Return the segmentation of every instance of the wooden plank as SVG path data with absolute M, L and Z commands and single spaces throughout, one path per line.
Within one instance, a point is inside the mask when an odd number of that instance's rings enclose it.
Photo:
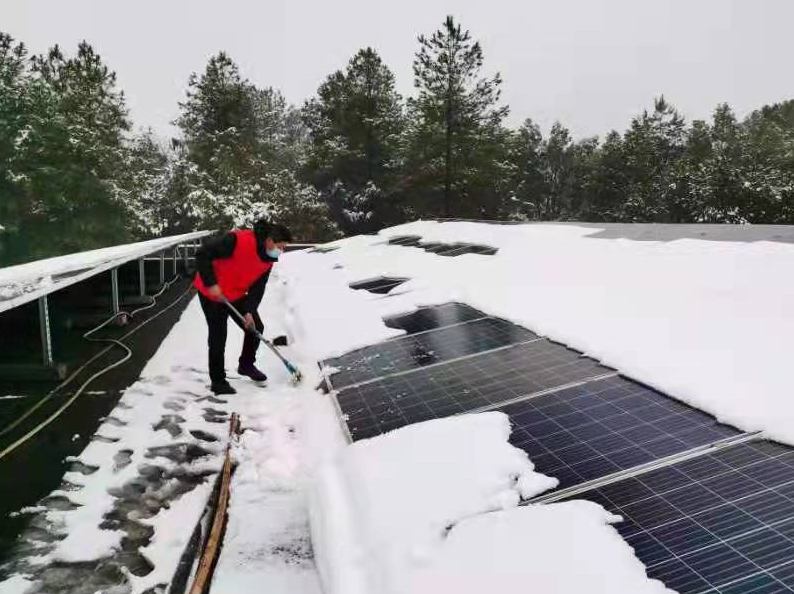
M 218 502 L 210 532 L 196 572 L 196 576 L 188 594 L 205 594 L 208 590 L 219 554 L 221 545 L 221 540 L 227 519 L 228 504 L 230 497 L 230 483 L 232 466 L 231 459 L 231 448 L 232 442 L 240 432 L 240 417 L 235 413 L 231 414 L 229 434 L 230 439 L 225 452 Z

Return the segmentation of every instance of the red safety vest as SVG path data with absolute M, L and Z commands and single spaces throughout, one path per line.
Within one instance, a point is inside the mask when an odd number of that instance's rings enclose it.
M 230 301 L 235 301 L 244 297 L 251 286 L 265 273 L 272 268 L 272 262 L 263 262 L 258 256 L 256 236 L 253 231 L 247 230 L 232 231 L 237 237 L 234 251 L 231 257 L 213 260 L 212 265 L 219 285 L 225 297 Z M 219 301 L 209 294 L 201 276 L 197 273 L 193 284 L 200 292 L 211 300 Z

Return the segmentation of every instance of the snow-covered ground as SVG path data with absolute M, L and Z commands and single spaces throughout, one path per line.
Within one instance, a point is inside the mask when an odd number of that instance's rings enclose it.
M 507 417 L 494 413 L 431 421 L 348 446 L 331 399 L 313 388 L 322 380 L 315 362 L 400 334 L 382 324 L 383 317 L 454 299 L 511 320 L 582 351 L 744 429 L 764 429 L 772 436 L 794 444 L 794 414 L 787 402 L 786 347 L 794 326 L 785 304 L 794 302 L 794 247 L 771 243 L 719 244 L 689 240 L 662 243 L 586 238 L 596 230 L 554 225 L 504 227 L 458 223 L 419 223 L 385 231 L 384 236 L 344 239 L 333 253 L 287 253 L 270 282 L 262 309 L 267 335 L 289 334 L 292 346 L 285 350 L 307 375 L 301 388 L 289 387 L 285 370 L 263 348 L 258 359 L 272 379 L 266 390 L 231 375 L 240 394 L 220 400 L 209 398 L 206 374 L 205 328 L 198 302 L 193 301 L 151 362 L 65 478 L 64 490 L 44 500 L 26 537 L 35 542 L 13 578 L 0 584 L 0 593 L 47 592 L 95 592 L 99 583 L 51 585 L 68 574 L 56 560 L 86 563 L 115 558 L 129 584 L 107 593 L 138 593 L 169 580 L 220 465 L 228 412 L 239 411 L 245 431 L 234 451 L 237 461 L 225 544 L 213 584 L 213 593 L 286 592 L 305 594 L 422 594 L 449 591 L 497 594 L 528 585 L 541 592 L 635 594 L 666 592 L 662 585 L 645 577 L 644 569 L 611 525 L 620 519 L 587 502 L 517 507 L 519 498 L 538 494 L 555 485 L 554 479 L 536 473 L 525 454 L 509 445 Z M 468 242 L 498 246 L 498 255 L 446 258 L 415 248 L 384 245 L 386 235 L 418 234 L 428 241 Z M 349 289 L 348 283 L 381 275 L 410 277 L 387 297 Z M 234 326 L 229 333 L 227 368 L 234 369 L 242 335 Z M 138 555 L 151 562 L 124 566 Z M 130 542 L 140 542 L 141 551 L 128 551 Z

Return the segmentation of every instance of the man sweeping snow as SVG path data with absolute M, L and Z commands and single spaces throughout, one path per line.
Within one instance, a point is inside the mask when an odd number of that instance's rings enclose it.
M 202 308 L 208 325 L 209 369 L 212 391 L 216 394 L 235 394 L 236 390 L 227 381 L 224 367 L 228 317 L 230 312 L 223 299 L 227 299 L 244 317 L 245 324 L 233 317 L 234 322 L 244 329 L 254 328 L 261 333 L 264 327 L 257 310 L 262 299 L 272 267 L 292 239 L 290 231 L 284 225 L 267 223 L 263 220 L 256 223 L 253 230 L 236 230 L 205 244 L 196 254 L 197 273 L 194 284 L 198 290 Z M 265 382 L 268 377 L 255 366 L 255 356 L 260 342 L 253 334 L 246 332 L 237 372 L 258 382 Z

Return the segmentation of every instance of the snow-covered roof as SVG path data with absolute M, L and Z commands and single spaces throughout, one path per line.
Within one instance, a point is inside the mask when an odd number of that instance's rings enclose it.
M 46 259 L 0 269 L 0 312 L 14 308 L 128 262 L 208 235 L 212 231 L 202 231 L 129 244 L 126 244 Z
M 224 401 L 207 399 L 205 329 L 199 303 L 193 301 L 162 347 L 97 434 L 119 441 L 95 440 L 77 460 L 100 469 L 87 476 L 68 475 L 77 490 L 64 494 L 82 507 L 63 511 L 42 507 L 56 532 L 70 534 L 41 551 L 28 567 L 111 556 L 115 561 L 125 530 L 102 530 L 102 519 L 119 507 L 134 515 L 113 493 L 146 477 L 138 470 L 153 460 L 174 475 L 218 466 L 218 446 L 194 438 L 198 430 L 223 438 L 224 425 L 212 425 L 222 412 L 240 412 L 245 430 L 234 452 L 239 465 L 233 479 L 229 524 L 212 588 L 232 592 L 285 591 L 309 594 L 427 594 L 447 591 L 495 594 L 523 589 L 556 594 L 736 593 L 794 590 L 794 449 L 794 407 L 790 405 L 787 347 L 794 328 L 788 305 L 794 301 L 794 246 L 782 240 L 713 241 L 665 236 L 663 241 L 647 241 L 647 230 L 614 227 L 552 224 L 506 225 L 419 222 L 333 243 L 332 250 L 291 252 L 275 267 L 261 311 L 268 336 L 290 335 L 285 354 L 305 372 L 304 386 L 292 388 L 282 364 L 262 348 L 256 361 L 271 377 L 266 391 L 231 374 L 239 394 Z M 153 540 L 140 550 L 156 569 L 143 577 L 126 572 L 133 594 L 139 594 L 171 576 L 209 486 L 205 483 L 181 499 L 150 489 L 151 500 L 164 495 L 169 505 L 143 522 L 154 530 Z M 171 442 L 210 450 L 207 460 L 167 462 L 160 451 Z M 429 243 L 492 245 L 495 255 L 467 253 L 450 257 L 422 247 Z M 23 567 L 0 592 L 23 592 L 47 572 Z M 234 368 L 243 334 L 231 329 L 226 367 Z M 375 424 L 367 435 L 358 431 L 356 400 Z M 382 276 L 407 281 L 369 284 L 385 293 L 350 287 Z M 419 245 L 389 244 L 390 237 L 421 236 Z M 121 451 L 131 451 L 132 465 L 116 468 Z M 336 390 L 326 395 L 314 387 L 328 379 Z M 774 235 L 790 236 L 791 229 L 774 228 Z M 316 362 L 339 366 L 320 371 Z
M 618 587 L 577 580 L 588 573 L 585 564 L 553 557 L 557 528 L 540 534 L 536 505 L 525 506 L 527 516 L 480 515 L 487 509 L 504 509 L 504 495 L 479 484 L 471 490 L 497 498 L 468 516 L 451 512 L 466 489 L 446 479 L 450 492 L 415 470 L 419 459 L 431 465 L 452 444 L 461 457 L 438 463 L 447 468 L 460 464 L 485 480 L 466 444 L 484 439 L 488 429 L 467 427 L 460 439 L 449 438 L 435 419 L 461 413 L 507 414 L 512 428 L 511 442 L 525 451 L 534 463 L 527 476 L 514 469 L 506 475 L 537 477 L 530 482 L 544 492 L 539 472 L 559 480 L 561 489 L 530 501 L 549 502 L 581 497 L 623 517 L 615 526 L 647 566 L 649 574 L 680 592 L 743 591 L 790 582 L 792 578 L 766 572 L 759 557 L 772 531 L 761 516 L 746 526 L 732 524 L 736 507 L 750 516 L 778 495 L 763 492 L 794 479 L 794 450 L 767 439 L 794 444 L 794 407 L 790 403 L 787 344 L 794 328 L 787 306 L 794 298 L 794 234 L 789 227 L 644 226 L 551 224 L 507 225 L 420 222 L 386 230 L 378 236 L 341 240 L 326 254 L 297 254 L 291 259 L 293 312 L 313 357 L 326 361 L 341 424 L 355 441 L 350 451 L 340 455 L 321 483 L 312 516 L 325 533 L 315 543 L 320 568 L 332 592 L 429 592 L 450 589 L 479 592 L 490 582 L 496 592 L 540 577 L 540 592 L 653 591 L 654 582 Z M 421 337 L 395 339 L 402 331 L 382 322 L 393 315 L 453 302 L 477 309 L 483 316 L 451 329 L 434 328 Z M 610 577 L 620 575 L 630 584 L 630 568 L 608 544 L 607 532 L 595 530 L 589 548 Z M 493 562 L 492 551 L 529 550 L 528 538 L 548 544 L 543 566 L 518 569 L 508 562 Z M 449 506 L 426 511 L 390 478 L 403 472 L 400 459 L 407 465 L 401 478 L 409 490 L 443 491 Z M 499 249 L 493 257 L 470 254 L 450 258 L 423 248 L 423 244 L 485 244 Z M 381 277 L 410 280 L 393 285 L 386 296 L 348 289 L 358 281 Z M 446 524 L 450 537 L 426 541 L 412 530 L 413 521 L 426 527 Z M 526 328 L 536 337 L 508 338 L 488 320 L 500 319 Z M 785 498 L 774 520 L 794 519 L 794 499 Z M 782 567 L 794 566 L 794 554 L 780 553 L 794 541 L 779 545 L 775 561 Z M 348 557 L 331 550 L 339 534 L 350 543 Z M 373 455 L 388 442 L 406 458 Z M 571 519 L 553 503 L 560 530 Z M 576 358 L 601 367 L 568 369 Z M 504 470 L 507 460 L 494 455 L 491 463 Z M 466 326 L 471 345 L 459 345 Z M 497 533 L 507 542 L 483 542 Z M 329 517 L 342 518 L 329 527 L 322 522 Z M 495 568 L 511 577 L 501 583 Z M 413 429 L 430 434 L 424 443 Z M 523 526 L 511 532 L 497 526 Z M 758 481 L 747 487 L 747 474 Z

